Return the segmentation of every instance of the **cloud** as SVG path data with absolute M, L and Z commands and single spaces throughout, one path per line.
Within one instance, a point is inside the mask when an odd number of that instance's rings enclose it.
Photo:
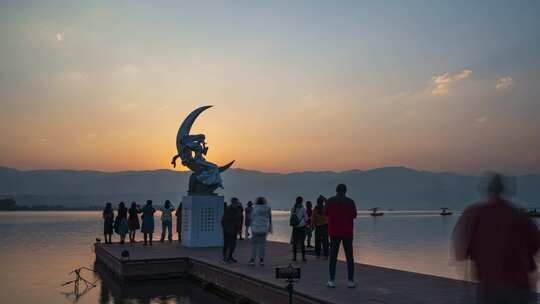
M 140 69 L 138 66 L 131 64 L 126 64 L 119 67 L 118 68 L 119 72 L 124 75 L 130 76 L 134 76 L 140 73 Z
M 158 111 L 156 112 L 162 112 L 168 109 L 169 107 L 168 105 L 164 105 L 162 106 L 156 110 Z
M 496 90 L 503 90 L 508 89 L 512 87 L 514 83 L 513 79 L 509 76 L 505 76 L 505 77 L 498 78 L 496 81 L 496 87 L 495 85 Z
M 433 83 L 434 87 L 432 88 L 431 93 L 439 96 L 447 94 L 449 91 L 449 87 L 454 83 L 458 82 L 467 78 L 472 74 L 472 70 L 468 69 L 464 69 L 455 74 L 451 75 L 447 72 L 443 74 L 434 76 L 432 78 Z
M 67 80 L 77 82 L 84 81 L 88 80 L 88 74 L 83 73 L 78 71 L 73 71 L 75 72 L 69 72 L 64 74 L 64 78 Z
M 476 118 L 475 117 L 475 122 L 478 123 L 482 124 L 483 123 L 487 121 L 487 118 L 485 116 L 481 116 Z
M 56 42 L 60 43 L 64 42 L 64 38 L 65 34 L 61 32 L 59 32 L 55 34 L 55 38 Z

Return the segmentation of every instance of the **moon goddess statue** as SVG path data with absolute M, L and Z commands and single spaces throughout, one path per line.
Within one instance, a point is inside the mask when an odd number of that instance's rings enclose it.
M 217 188 L 223 188 L 222 180 L 220 174 L 232 166 L 234 160 L 224 166 L 220 167 L 213 163 L 206 160 L 205 157 L 208 151 L 205 140 L 205 134 L 189 135 L 190 131 L 193 124 L 197 117 L 204 111 L 213 106 L 203 106 L 191 112 L 181 124 L 176 139 L 178 154 L 173 157 L 171 163 L 175 168 L 177 158 L 181 159 L 183 165 L 187 167 L 193 172 L 190 177 L 189 183 L 188 194 L 202 194 L 204 195 L 213 194 Z

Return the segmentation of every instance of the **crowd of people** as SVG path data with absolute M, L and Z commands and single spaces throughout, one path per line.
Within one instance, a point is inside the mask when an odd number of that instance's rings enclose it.
M 530 276 L 537 271 L 535 256 L 540 249 L 540 232 L 535 222 L 531 220 L 527 214 L 502 197 L 502 193 L 506 190 L 501 176 L 495 174 L 487 185 L 487 200 L 473 205 L 465 210 L 456 225 L 453 234 L 454 253 L 457 260 L 469 260 L 473 263 L 478 284 L 478 298 L 481 303 L 528 303 L 534 295 L 534 282 Z M 355 202 L 346 195 L 347 189 L 346 185 L 340 183 L 336 188 L 336 194 L 328 199 L 321 195 L 317 198 L 315 207 L 301 196 L 297 197 L 290 211 L 289 223 L 291 228 L 292 261 L 296 261 L 300 252 L 302 262 L 306 263 L 306 248 L 310 248 L 314 233 L 314 250 L 316 258 L 328 260 L 329 279 L 326 285 L 330 288 L 336 287 L 335 281 L 337 259 L 341 245 L 346 258 L 347 272 L 347 287 L 355 288 L 354 275 L 353 232 L 354 223 L 357 213 Z M 257 261 L 260 266 L 264 265 L 266 249 L 266 242 L 268 234 L 273 232 L 271 209 L 265 197 L 258 197 L 254 204 L 250 201 L 245 209 L 238 198 L 234 197 L 225 207 L 221 222 L 223 234 L 223 246 L 222 251 L 224 263 L 236 263 L 234 256 L 237 240 L 251 239 L 251 256 L 247 264 L 253 268 Z M 112 206 L 109 202 L 103 211 L 105 243 L 110 244 L 113 231 L 120 235 L 120 243 L 124 243 L 128 232 L 130 244 L 134 242 L 136 231 L 140 229 L 144 236 L 144 245 L 152 244 L 155 209 L 150 199 L 142 209 L 134 201 L 128 210 L 123 202 L 119 204 L 116 218 L 113 211 Z M 173 211 L 176 211 L 178 240 L 181 241 L 182 206 L 175 210 L 170 201 L 166 201 L 161 211 L 162 232 L 160 241 L 164 242 L 167 231 L 168 240 L 172 242 L 172 227 Z M 142 225 L 138 222 L 141 213 Z
M 152 245 L 154 229 L 155 225 L 154 220 L 154 214 L 156 210 L 153 206 L 152 200 L 147 200 L 145 206 L 141 208 L 136 202 L 132 202 L 128 210 L 123 201 L 118 204 L 116 217 L 111 203 L 107 202 L 102 214 L 104 222 L 104 232 L 105 244 L 112 244 L 112 237 L 113 233 L 117 233 L 120 237 L 120 244 L 125 244 L 126 235 L 129 235 L 129 243 L 136 243 L 136 233 L 139 229 L 143 235 L 144 242 L 143 246 Z M 161 211 L 161 217 L 162 229 L 160 241 L 164 242 L 166 235 L 169 242 L 173 242 L 172 231 L 173 211 L 177 210 L 175 213 L 177 224 L 178 241 L 181 241 L 181 235 L 180 230 L 182 218 L 182 209 L 181 204 L 176 210 L 169 200 L 166 200 Z
M 340 244 L 343 244 L 348 266 L 348 287 L 354 287 L 354 264 L 352 244 L 353 230 L 353 221 L 356 216 L 356 207 L 354 201 L 346 196 L 346 186 L 340 183 L 336 190 L 336 195 L 328 199 L 321 195 L 317 199 L 315 208 L 309 200 L 305 202 L 301 196 L 297 197 L 291 210 L 289 223 L 291 228 L 292 261 L 297 261 L 297 253 L 301 252 L 301 261 L 306 262 L 306 248 L 314 248 L 316 258 L 329 260 L 329 267 L 330 279 L 327 287 L 335 287 L 335 269 Z M 222 251 L 224 263 L 236 263 L 234 256 L 237 240 L 251 239 L 251 256 L 247 264 L 253 268 L 257 263 L 263 267 L 265 259 L 267 235 L 273 232 L 272 217 L 272 211 L 265 197 L 258 197 L 253 204 L 250 200 L 245 209 L 238 198 L 232 197 L 229 204 L 225 203 L 221 224 L 223 235 L 223 244 Z M 136 233 L 139 229 L 143 235 L 144 245 L 152 245 L 155 224 L 154 217 L 155 209 L 152 200 L 148 200 L 144 206 L 140 207 L 136 202 L 132 202 L 129 210 L 123 201 L 118 204 L 116 216 L 111 203 L 107 203 L 103 212 L 105 244 L 112 244 L 112 235 L 116 232 L 120 237 L 120 244 L 124 244 L 128 234 L 130 243 L 136 243 Z M 160 242 L 173 241 L 172 225 L 173 215 L 176 216 L 176 228 L 178 235 L 178 241 L 181 241 L 182 211 L 181 203 L 177 209 L 167 199 L 161 208 L 161 222 L 162 226 Z

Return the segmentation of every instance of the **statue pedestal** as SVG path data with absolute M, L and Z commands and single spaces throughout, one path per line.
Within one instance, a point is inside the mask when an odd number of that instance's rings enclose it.
M 223 245 L 223 237 L 221 225 L 221 220 L 224 210 L 224 197 L 215 195 L 208 196 L 204 195 L 189 195 L 182 198 L 182 225 L 181 229 L 182 245 L 189 247 L 217 247 Z

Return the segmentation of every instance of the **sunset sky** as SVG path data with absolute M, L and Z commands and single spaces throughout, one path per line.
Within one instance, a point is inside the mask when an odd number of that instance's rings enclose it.
M 488 169 L 517 173 L 540 173 L 540 1 L 298 1 L 34 1 L 0 1 L 0 165 L 22 169 L 61 168 L 65 169 L 126 170 L 170 168 L 170 158 L 176 153 L 175 138 L 180 123 L 196 106 L 215 105 L 200 116 L 191 132 L 206 134 L 209 147 L 208 160 L 221 164 L 236 159 L 235 167 L 276 172 L 364 169 L 386 166 L 406 166 L 418 169 L 478 173 Z

